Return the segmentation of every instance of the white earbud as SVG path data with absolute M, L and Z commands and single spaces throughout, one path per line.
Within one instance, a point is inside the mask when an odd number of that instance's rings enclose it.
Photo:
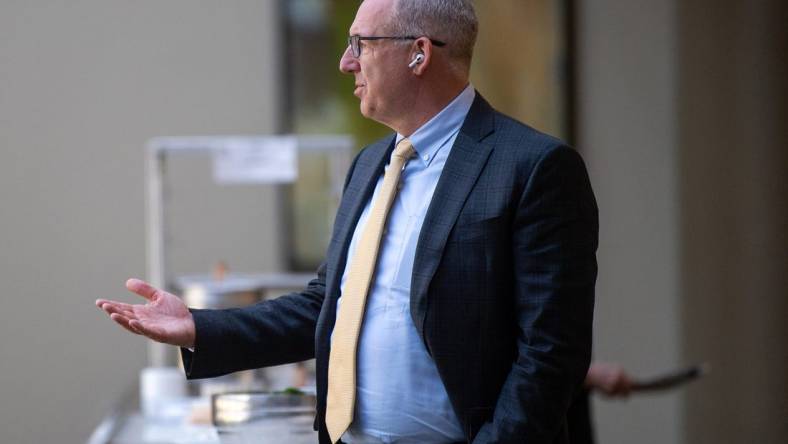
M 418 53 L 414 58 L 409 64 L 408 67 L 411 69 L 415 67 L 417 65 L 423 62 L 424 58 L 424 54 Z

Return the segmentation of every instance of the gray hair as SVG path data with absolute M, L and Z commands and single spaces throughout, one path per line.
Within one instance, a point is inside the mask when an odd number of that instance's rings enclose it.
M 447 50 L 451 57 L 460 61 L 466 69 L 470 64 L 478 31 L 478 20 L 471 0 L 396 0 L 394 15 L 388 26 L 390 32 L 399 35 L 426 36 L 434 40 L 445 41 L 446 45 L 442 50 Z

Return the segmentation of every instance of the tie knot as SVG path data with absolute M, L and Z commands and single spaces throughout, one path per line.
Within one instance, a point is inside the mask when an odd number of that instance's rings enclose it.
M 406 160 L 413 156 L 414 152 L 414 148 L 409 139 L 403 138 L 397 145 L 394 150 L 393 155 L 401 158 Z

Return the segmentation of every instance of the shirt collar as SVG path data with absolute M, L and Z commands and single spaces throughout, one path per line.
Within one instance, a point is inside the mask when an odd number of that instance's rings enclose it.
M 436 115 L 412 134 L 409 138 L 420 160 L 428 167 L 438 152 L 460 129 L 475 98 L 475 91 L 472 85 L 468 84 L 464 90 Z M 398 133 L 396 137 L 396 144 L 405 137 Z

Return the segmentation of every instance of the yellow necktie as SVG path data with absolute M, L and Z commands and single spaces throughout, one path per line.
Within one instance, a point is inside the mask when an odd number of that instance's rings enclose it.
M 397 145 L 393 153 L 391 161 L 385 173 L 381 189 L 372 204 L 371 211 L 350 265 L 333 333 L 329 360 L 326 423 L 327 429 L 332 441 L 337 442 L 352 422 L 356 389 L 356 352 L 360 328 L 362 322 L 367 294 L 371 283 L 376 264 L 380 242 L 388 213 L 397 193 L 400 174 L 409 158 L 415 153 L 409 140 L 404 138 Z

